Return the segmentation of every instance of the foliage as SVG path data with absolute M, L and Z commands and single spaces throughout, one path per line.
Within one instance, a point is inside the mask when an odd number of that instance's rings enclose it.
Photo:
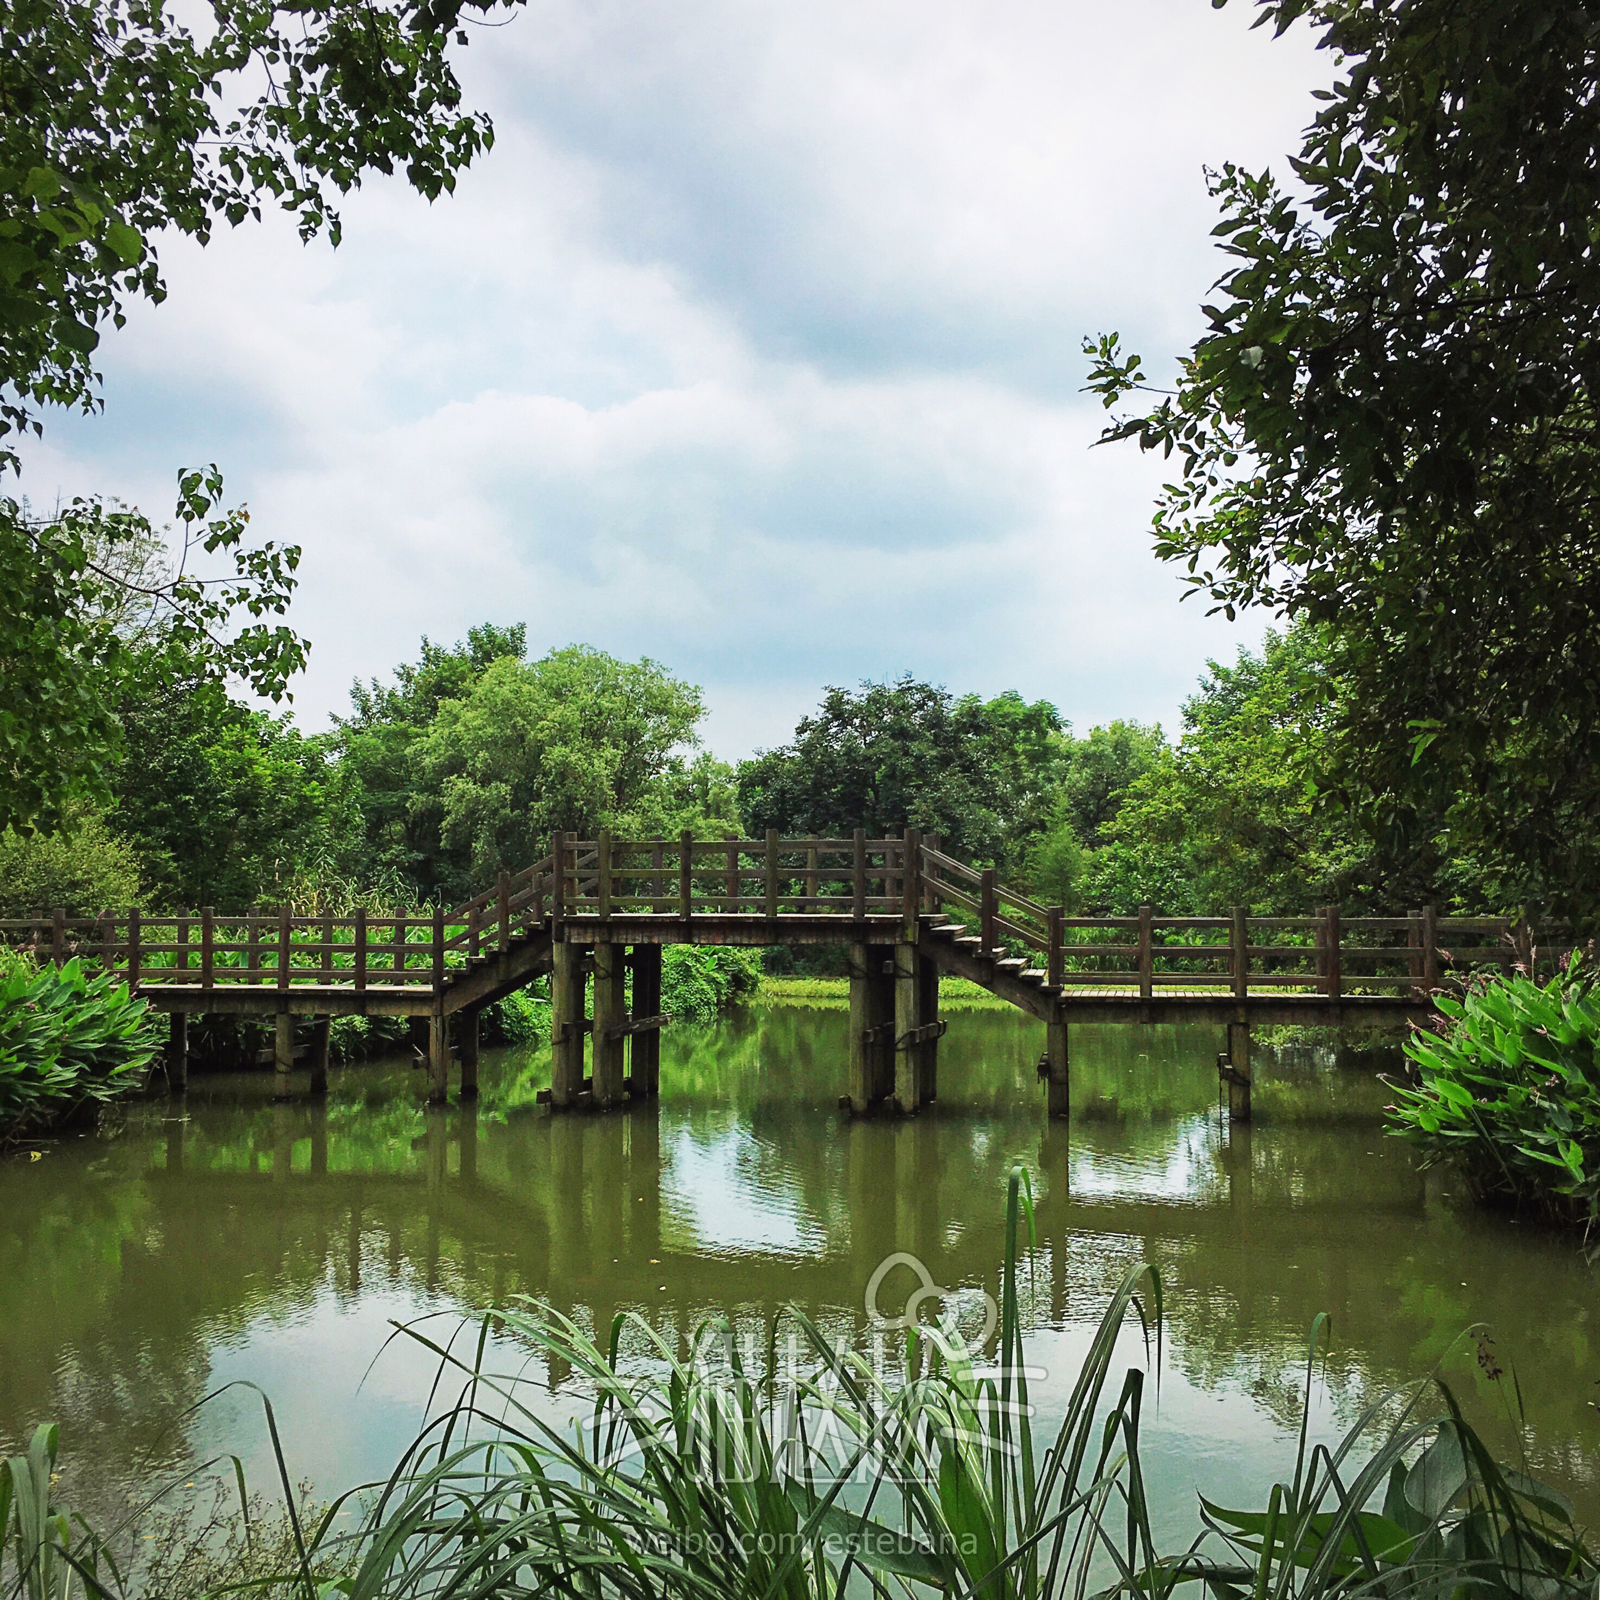
M 134 676 L 161 689 L 240 676 L 258 693 L 279 701 L 306 658 L 306 643 L 280 622 L 295 587 L 300 547 L 244 543 L 249 514 L 243 507 L 213 515 L 222 497 L 223 479 L 215 468 L 180 474 L 178 507 L 185 563 L 191 550 L 232 562 L 231 576 L 170 573 L 154 553 L 163 542 L 138 510 L 80 498 L 50 519 L 36 519 L 14 501 L 0 498 L 0 773 L 0 829 L 54 825 L 74 801 L 109 802 L 111 773 L 123 748 L 123 729 L 115 711 L 119 690 Z M 230 632 L 236 612 L 250 619 Z
M 541 978 L 533 984 L 512 993 L 484 1008 L 480 1016 L 481 1042 L 515 1045 L 530 1045 L 551 1037 L 552 1007 L 547 978 Z
M 653 786 L 682 760 L 677 751 L 693 742 L 704 710 L 700 691 L 647 659 L 628 664 L 587 646 L 572 646 L 528 664 L 504 656 L 485 669 L 464 698 L 445 700 L 416 746 L 411 814 L 436 842 L 439 883 L 448 895 L 465 894 L 503 869 L 515 870 L 545 852 L 553 832 L 562 827 L 592 838 L 600 828 L 629 817 L 646 803 Z
M 1064 725 L 1054 707 L 1043 701 L 1029 705 L 1013 692 L 986 703 L 972 695 L 956 700 L 948 691 L 907 677 L 892 682 L 863 684 L 858 693 L 830 686 L 817 712 L 801 719 L 792 742 L 741 764 L 738 779 L 739 808 L 746 828 L 756 835 L 771 827 L 789 835 L 843 836 L 860 826 L 872 837 L 893 837 L 911 826 L 940 833 L 945 847 L 971 861 L 994 862 L 1021 857 L 1021 841 L 1049 815 L 1050 795 L 1062 763 Z
M 309 911 L 348 909 L 343 902 L 362 895 L 347 891 L 363 865 L 348 844 L 361 833 L 356 787 L 323 741 L 304 738 L 287 719 L 251 710 L 231 699 L 220 684 L 204 678 L 167 682 L 142 676 L 130 685 L 120 710 L 130 743 L 115 779 L 118 819 L 142 860 L 154 903 L 171 907 L 211 905 L 232 910 L 287 901 Z
M 1177 391 L 1144 413 L 1117 419 L 1104 435 L 1177 457 L 1182 473 L 1164 492 L 1154 522 L 1159 555 L 1187 566 L 1191 585 L 1227 612 L 1262 604 L 1335 627 L 1345 642 L 1348 693 L 1340 708 L 1340 779 L 1373 828 L 1404 833 L 1412 816 L 1448 811 L 1459 843 L 1509 879 L 1515 897 L 1585 908 L 1600 903 L 1600 859 L 1593 822 L 1600 806 L 1600 516 L 1590 490 L 1599 447 L 1592 352 L 1600 309 L 1600 268 L 1590 228 L 1600 197 L 1600 108 L 1595 37 L 1588 9 L 1535 0 L 1379 0 L 1354 7 L 1325 0 L 1260 0 L 1261 18 L 1281 30 L 1305 16 L 1342 67 L 1292 165 L 1307 198 L 1296 202 L 1269 176 L 1227 167 L 1210 181 L 1224 213 L 1216 231 L 1235 263 L 1205 311 L 1210 327 L 1181 361 Z M 1109 336 L 1095 345 L 1091 385 L 1110 406 L 1145 383 L 1142 365 Z
M 8 830 L 0 834 L 0 917 L 21 917 L 62 906 L 71 913 L 91 915 L 140 903 L 139 861 L 126 841 L 111 830 L 103 814 L 79 810 L 56 833 L 24 835 Z
M 710 1021 L 734 1003 L 755 993 L 761 982 L 760 951 L 736 947 L 674 945 L 662 948 L 662 1011 L 680 1021 Z
M 1092 848 L 1105 842 L 1133 782 L 1159 767 L 1169 748 L 1159 725 L 1144 726 L 1134 721 L 1117 720 L 1104 727 L 1095 727 L 1082 740 L 1073 740 L 1068 747 L 1065 775 L 1059 789 L 1060 820 L 1068 824 L 1079 841 Z
M 1458 1161 L 1476 1193 L 1482 1198 L 1593 1226 L 1600 1214 L 1600 996 L 1594 972 L 1575 960 L 1543 984 L 1525 975 L 1474 980 L 1460 1000 L 1441 994 L 1435 1001 L 1446 1022 L 1438 1032 L 1418 1032 L 1404 1047 L 1421 1081 L 1418 1088 L 1396 1083 L 1397 1103 L 1390 1108 L 1391 1131 L 1418 1146 L 1430 1160 Z
M 35 424 L 28 405 L 92 406 L 99 381 L 91 362 L 103 320 L 121 326 L 126 296 L 164 299 L 154 240 L 166 229 L 208 242 L 216 218 L 237 226 L 269 199 L 298 215 L 302 238 L 340 230 L 331 197 L 358 185 L 366 172 L 403 169 L 411 186 L 431 199 L 454 188 L 455 174 L 492 141 L 488 119 L 465 113 L 447 47 L 466 43 L 459 13 L 497 9 L 492 0 L 452 0 L 384 6 L 333 0 L 311 5 L 211 6 L 193 32 L 160 0 L 18 0 L 0 22 L 0 85 L 7 111 L 0 129 L 0 210 L 6 247 L 0 258 L 0 382 L 11 391 L 0 410 L 0 436 Z
M 87 1107 L 105 1104 L 141 1086 L 145 1072 L 159 1049 L 158 1039 L 146 1002 L 131 998 L 126 984 L 107 974 L 88 975 L 76 958 L 62 965 L 35 966 L 25 957 L 0 950 L 0 1130 L 10 1134 L 55 1123 Z

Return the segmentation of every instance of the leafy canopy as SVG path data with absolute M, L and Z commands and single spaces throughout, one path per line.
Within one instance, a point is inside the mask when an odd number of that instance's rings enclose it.
M 1228 166 L 1211 181 L 1224 215 L 1215 232 L 1234 261 L 1205 310 L 1209 328 L 1180 363 L 1177 391 L 1105 431 L 1174 458 L 1179 468 L 1154 516 L 1158 554 L 1187 566 L 1190 584 L 1228 614 L 1255 604 L 1336 627 L 1348 645 L 1336 780 L 1377 827 L 1403 831 L 1414 817 L 1452 805 L 1452 829 L 1463 846 L 1501 858 L 1516 893 L 1600 903 L 1600 869 L 1571 852 L 1600 806 L 1600 503 L 1595 500 L 1600 332 L 1600 37 L 1592 7 L 1545 0 L 1259 0 L 1262 20 L 1281 30 L 1304 17 L 1342 67 L 1291 166 L 1305 198 L 1296 200 L 1271 176 Z M 1111 407 L 1145 385 L 1143 364 L 1109 335 L 1094 345 L 1091 385 Z

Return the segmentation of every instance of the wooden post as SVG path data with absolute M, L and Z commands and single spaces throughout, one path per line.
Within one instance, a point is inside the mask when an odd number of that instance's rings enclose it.
M 658 943 L 633 946 L 633 1014 L 639 1018 L 661 1014 L 662 948 Z M 629 1043 L 629 1068 L 634 1098 L 649 1098 L 658 1095 L 661 1035 L 659 1029 L 654 1028 L 631 1035 Z
M 907 828 L 904 837 L 901 880 L 903 924 L 902 938 L 914 945 L 918 930 L 917 919 L 922 897 L 920 862 L 921 838 L 919 829 Z
M 687 925 L 692 915 L 693 875 L 693 833 L 686 829 L 680 833 L 678 903 L 679 915 Z
M 579 947 L 557 938 L 552 950 L 552 1106 L 563 1109 L 574 1104 L 583 1085 L 586 1008 L 586 981 Z
M 137 906 L 128 908 L 128 981 L 130 994 L 137 992 L 139 986 L 141 965 L 141 913 Z
M 508 955 L 512 936 L 510 875 L 503 870 L 498 874 L 496 890 L 496 909 L 498 929 L 498 952 L 503 957 Z
M 1242 1002 L 1248 995 L 1249 962 L 1248 945 L 1248 909 L 1243 906 L 1234 906 L 1231 911 L 1230 947 L 1233 997 Z
M 726 910 L 731 913 L 738 913 L 740 909 L 738 902 L 740 889 L 739 850 L 732 835 L 726 836 L 728 843 L 725 853 L 726 887 Z
M 280 906 L 278 920 L 277 988 L 282 991 L 287 991 L 290 986 L 291 930 L 290 909 L 286 906 Z
M 313 1097 L 325 1096 L 327 1092 L 331 1036 L 331 1015 L 314 1016 L 311 1055 L 311 1073 L 309 1091 Z
M 100 971 L 107 973 L 111 972 L 115 964 L 115 923 L 113 913 L 108 910 L 101 912 L 97 920 L 97 941 L 100 958 Z
M 206 907 L 201 910 L 201 986 L 208 989 L 214 986 L 214 908 Z
M 274 1098 L 287 1099 L 290 1091 L 290 1077 L 293 1065 L 294 1027 L 293 1016 L 286 1010 L 276 1013 L 274 1037 Z
M 923 1029 L 928 1029 L 940 1021 L 939 987 L 940 969 L 934 960 L 918 955 L 918 977 L 919 987 L 918 1010 Z M 919 1072 L 918 1095 L 919 1105 L 932 1104 L 938 1097 L 938 1038 L 935 1032 L 924 1040 L 919 1053 Z
M 260 941 L 261 911 L 259 906 L 252 906 L 246 920 L 247 960 L 247 985 L 253 987 L 258 982 L 261 959 Z
M 869 968 L 874 948 L 863 942 L 851 943 L 849 955 L 849 1096 L 852 1113 L 864 1115 L 872 1103 L 873 1077 L 873 1052 L 869 1036 L 873 1025 L 873 995 Z
M 894 1019 L 893 1092 L 896 1108 L 903 1114 L 913 1114 L 919 1109 L 920 1071 L 920 986 L 918 981 L 916 944 L 903 939 L 894 945 Z
M 853 874 L 852 878 L 853 900 L 853 916 L 858 922 L 866 917 L 866 836 L 864 828 L 855 828 L 853 836 Z
M 1437 932 L 1437 907 L 1431 903 L 1422 907 L 1422 928 L 1424 983 L 1427 994 L 1431 996 L 1440 987 L 1440 971 Z
M 778 875 L 779 853 L 778 843 L 779 835 L 776 829 L 768 828 L 765 835 L 765 914 L 770 920 L 778 916 L 778 899 L 779 879 Z
M 396 948 L 393 955 L 393 966 L 396 972 L 403 974 L 406 968 L 409 924 L 405 918 L 397 917 L 393 924 L 393 941 Z M 405 980 L 402 976 L 398 981 L 403 984 Z
M 808 914 L 819 914 L 821 908 L 814 903 L 819 896 L 820 887 L 819 864 L 819 851 L 813 843 L 807 847 L 806 858 L 806 885 L 805 892 L 807 903 L 805 909 Z M 811 835 L 812 840 L 817 835 Z
M 436 1106 L 446 1104 L 448 1096 L 449 1059 L 448 1019 L 443 1009 L 443 1000 L 436 995 L 429 1016 L 428 1102 Z M 436 919 L 442 919 L 442 907 L 436 913 Z
M 316 953 L 317 983 L 330 985 L 336 981 L 336 971 L 334 946 L 336 941 L 334 919 L 331 912 L 324 911 L 318 933 L 318 941 L 322 948 Z
M 368 959 L 367 908 L 359 907 L 354 912 L 354 928 L 353 987 L 358 992 L 366 991 L 367 983 Z
M 1153 996 L 1153 907 L 1146 905 L 1139 907 L 1138 950 L 1138 964 L 1140 999 L 1148 1002 Z
M 980 936 L 981 940 L 980 955 L 993 956 L 999 948 L 999 939 L 996 924 L 998 914 L 997 893 L 997 876 L 995 868 L 987 868 L 982 871 L 980 894 Z
M 566 834 L 562 831 L 557 831 L 553 834 L 552 846 L 551 920 L 553 928 L 558 929 L 564 918 L 566 867 Z
M 188 1014 L 183 1012 L 173 1012 L 169 1018 L 169 1038 L 166 1056 L 166 1071 L 168 1091 L 172 1094 L 185 1093 L 187 1086 L 188 1056 Z
M 474 1100 L 479 1094 L 478 1078 L 480 1043 L 479 1010 L 475 1007 L 465 1007 L 457 1013 L 460 1078 L 459 1096 L 462 1101 Z
M 1069 1026 L 1063 1015 L 1060 1020 L 1048 1022 L 1046 1026 L 1046 1067 L 1047 1117 L 1064 1118 L 1070 1114 L 1070 1047 Z
M 1061 990 L 1064 986 L 1064 908 L 1057 906 L 1048 907 L 1047 924 L 1047 987 L 1053 990 Z
M 597 913 L 601 921 L 609 921 L 611 914 L 613 850 L 612 835 L 608 829 L 601 829 L 597 843 Z
M 467 951 L 469 959 L 480 956 L 480 921 L 478 904 L 474 901 L 467 905 Z
M 1329 905 L 1325 910 L 1325 944 L 1326 966 L 1325 991 L 1328 997 L 1336 1002 L 1342 998 L 1341 913 L 1338 905 Z
M 187 974 L 189 967 L 189 952 L 188 948 L 190 923 L 185 915 L 175 923 L 175 942 L 179 948 L 175 956 L 175 967 L 178 972 Z
M 1248 1123 L 1251 1119 L 1251 1094 L 1253 1081 L 1251 1064 L 1249 1023 L 1242 1016 L 1228 1025 L 1228 1059 L 1230 1070 L 1228 1085 L 1229 1112 L 1230 1120 L 1237 1123 Z
M 664 841 L 659 838 L 653 838 L 651 850 L 651 908 L 653 913 L 664 913 L 668 907 L 664 867 Z
M 52 960 L 55 965 L 61 966 L 68 960 L 66 921 L 66 909 L 58 906 L 54 910 L 52 920 Z
M 444 912 L 442 905 L 436 905 L 433 912 L 432 927 L 432 987 L 436 996 L 442 991 L 444 980 L 444 945 L 445 935 Z
M 625 946 L 616 943 L 597 942 L 594 948 L 594 972 L 592 1082 L 594 1105 L 603 1110 L 621 1103 L 625 1097 L 626 1036 L 619 1031 L 627 1022 L 625 983 Z
M 940 898 L 937 892 L 937 880 L 935 874 L 930 871 L 923 874 L 924 901 L 923 909 L 931 913 L 937 913 L 941 908 Z M 929 832 L 925 837 L 925 843 L 928 848 L 937 853 L 942 852 L 942 838 L 938 832 Z

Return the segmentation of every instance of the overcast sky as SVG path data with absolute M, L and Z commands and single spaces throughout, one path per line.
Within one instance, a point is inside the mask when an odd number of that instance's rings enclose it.
M 1162 470 L 1130 445 L 1090 450 L 1104 416 L 1082 388 L 1082 336 L 1116 328 L 1148 358 L 1171 357 L 1200 331 L 1198 304 L 1219 270 L 1202 168 L 1231 159 L 1282 170 L 1329 67 L 1305 36 L 1249 31 L 1254 8 L 1195 0 L 811 0 L 533 0 L 506 28 L 476 30 L 460 64 L 470 101 L 493 115 L 498 139 L 449 199 L 430 206 L 398 182 L 376 181 L 345 204 L 345 244 L 301 246 L 288 219 L 243 228 L 202 250 L 177 240 L 161 249 L 171 297 L 104 339 L 105 415 L 53 420 L 23 475 L 34 504 L 98 489 L 168 517 L 177 467 L 217 461 L 260 534 L 306 547 L 293 621 L 314 643 L 295 709 L 309 730 L 346 708 L 349 682 L 415 656 L 420 635 L 453 642 L 477 621 L 526 622 L 534 652 L 579 640 L 631 658 L 648 654 L 707 689 L 707 743 L 729 759 L 784 739 L 824 686 L 910 671 L 961 692 L 1013 689 L 1054 701 L 1080 730 L 1121 715 L 1173 725 L 1204 661 L 1256 640 L 1263 622 L 1210 620 L 1150 554 L 1149 510 Z

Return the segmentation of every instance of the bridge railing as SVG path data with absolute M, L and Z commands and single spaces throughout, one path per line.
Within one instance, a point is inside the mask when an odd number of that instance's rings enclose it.
M 1571 930 L 1495 917 L 1442 918 L 1430 907 L 1399 917 L 1346 917 L 1333 905 L 1308 916 L 1254 917 L 1242 906 L 1212 917 L 1159 916 L 1147 905 L 1131 916 L 1071 917 L 945 852 L 936 834 L 871 839 L 859 829 L 849 837 L 657 838 L 554 836 L 551 854 L 455 907 L 294 917 L 289 911 L 140 913 L 71 917 L 63 911 L 0 921 L 0 942 L 29 947 L 40 960 L 71 960 L 120 974 L 140 988 L 187 987 L 439 989 L 472 962 L 567 920 L 647 915 L 755 919 L 793 917 L 896 918 L 910 935 L 919 913 L 936 913 L 969 929 L 980 959 L 1032 963 L 1036 979 L 1065 993 L 1246 995 L 1267 992 L 1422 999 L 1448 977 L 1477 969 L 1548 973 L 1577 946 Z

